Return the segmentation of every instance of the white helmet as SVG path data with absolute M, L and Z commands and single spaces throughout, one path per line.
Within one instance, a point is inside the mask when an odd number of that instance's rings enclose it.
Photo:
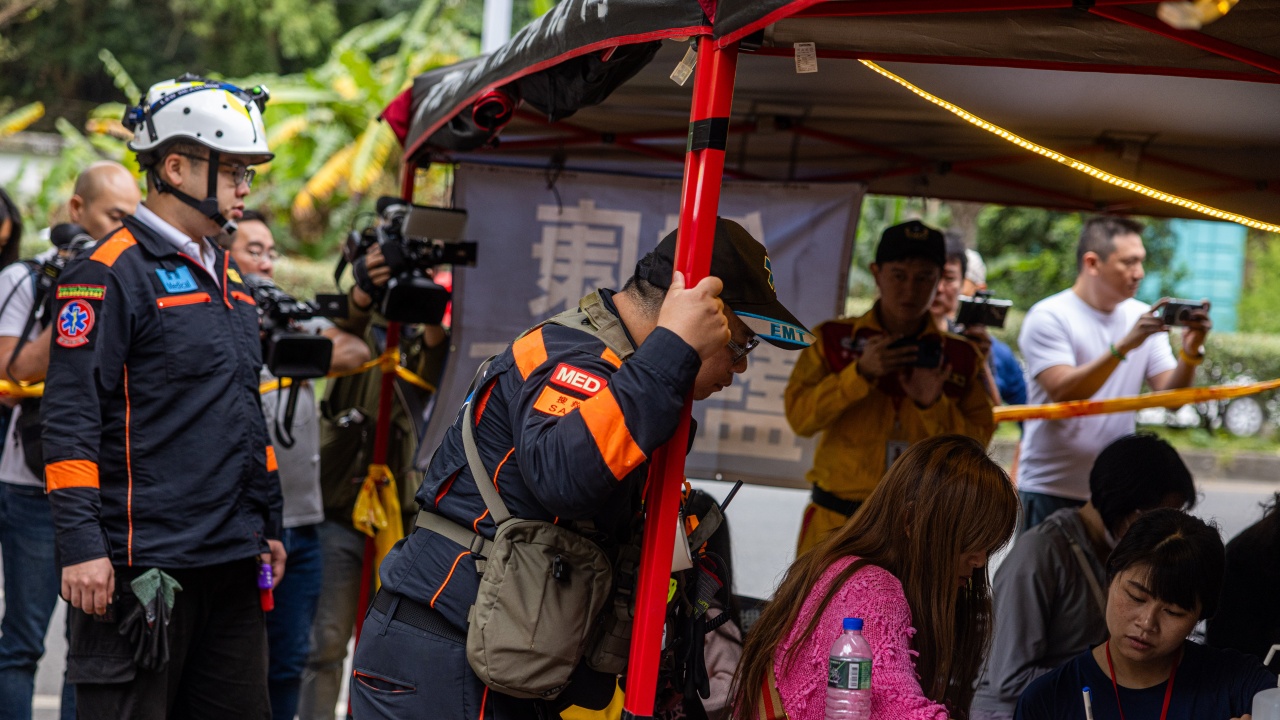
M 267 146 L 262 110 L 269 96 L 265 88 L 260 86 L 245 90 L 229 84 L 186 75 L 153 85 L 139 105 L 126 111 L 124 124 L 135 133 L 128 147 L 141 154 L 180 139 L 191 141 L 226 154 L 261 156 L 264 163 L 273 157 Z
M 233 85 L 186 74 L 178 78 L 153 85 L 137 106 L 126 109 L 122 124 L 134 132 L 134 138 L 127 146 L 138 155 L 139 165 L 150 171 L 161 160 L 165 148 L 178 141 L 197 143 L 209 149 L 207 197 L 202 201 L 170 185 L 157 173 L 151 172 L 153 183 L 158 192 L 170 194 L 217 222 L 228 234 L 236 231 L 236 224 L 221 214 L 216 193 L 218 169 L 224 155 L 250 156 L 253 164 L 270 161 L 274 156 L 268 149 L 262 111 L 270 95 L 262 85 L 245 91 Z

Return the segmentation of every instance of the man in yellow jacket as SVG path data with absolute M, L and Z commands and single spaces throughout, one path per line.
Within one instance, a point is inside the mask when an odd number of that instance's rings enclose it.
M 873 308 L 861 317 L 828 321 L 815 330 L 817 341 L 801 353 L 785 393 L 786 415 L 794 432 L 805 437 L 821 432 L 813 467 L 806 477 L 814 487 L 802 523 L 797 552 L 804 553 L 845 522 L 874 489 L 889 466 L 913 443 L 938 434 L 960 433 L 987 444 L 994 430 L 992 403 L 978 376 L 984 361 L 973 345 L 962 336 L 939 331 L 930 320 L 929 309 L 940 281 L 945 259 L 943 234 L 915 220 L 888 228 L 882 235 L 871 270 L 880 294 Z

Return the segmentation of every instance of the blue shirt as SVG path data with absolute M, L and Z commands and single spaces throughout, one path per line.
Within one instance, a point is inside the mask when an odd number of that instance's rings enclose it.
M 1212 648 L 1189 642 L 1184 642 L 1184 655 L 1177 672 L 1167 720 L 1229 720 L 1250 712 L 1254 695 L 1263 690 L 1276 687 L 1277 676 L 1269 672 L 1257 659 L 1235 651 Z M 1085 651 L 1058 669 L 1035 680 L 1022 695 L 1016 709 L 1015 720 L 1085 720 L 1082 693 L 1084 686 L 1091 689 L 1093 716 L 1095 720 L 1121 720 L 1110 675 L 1094 659 L 1091 651 Z M 1167 682 L 1139 690 L 1119 687 L 1119 695 L 1126 720 L 1157 720 L 1160 716 L 1167 687 Z

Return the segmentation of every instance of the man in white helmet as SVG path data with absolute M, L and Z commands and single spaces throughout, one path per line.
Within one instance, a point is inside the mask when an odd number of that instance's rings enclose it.
M 280 540 L 282 505 L 274 455 L 259 406 L 260 341 L 256 307 L 234 261 L 209 238 L 235 229 L 253 178 L 252 165 L 270 160 L 261 114 L 267 93 L 187 76 L 155 85 L 124 120 L 136 133 L 131 145 L 148 177 L 148 197 L 122 226 L 67 266 L 56 293 L 53 339 L 44 402 L 45 483 L 53 513 L 63 595 L 71 604 L 67 681 L 75 683 L 80 718 L 269 718 L 263 602 L 270 585 L 264 566 L 280 580 L 285 556 Z

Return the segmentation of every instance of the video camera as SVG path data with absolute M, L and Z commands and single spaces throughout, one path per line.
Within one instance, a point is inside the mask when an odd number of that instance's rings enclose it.
M 343 246 L 343 255 L 335 271 L 335 281 L 339 280 L 347 264 L 354 265 L 374 244 L 378 245 L 391 272 L 391 278 L 385 288 L 375 288 L 370 294 L 378 305 L 380 313 L 389 320 L 410 323 L 438 324 L 444 316 L 451 293 L 433 280 L 428 271 L 441 264 L 473 266 L 476 260 L 477 243 L 460 240 L 467 218 L 466 211 L 415 205 L 394 197 L 383 197 L 377 202 L 378 222 L 364 230 L 351 232 Z M 370 288 L 360 285 L 368 293 Z
M 1012 305 L 1012 301 L 992 298 L 990 293 L 983 291 L 977 291 L 973 297 L 961 296 L 956 322 L 960 326 L 981 325 L 989 327 L 1001 328 L 1005 326 L 1007 314 Z
M 47 259 L 37 268 L 34 261 L 27 261 L 34 273 L 35 285 L 34 299 L 22 338 L 26 338 L 37 322 L 53 317 L 51 304 L 53 297 L 52 291 L 58 279 L 70 260 L 82 250 L 95 244 L 96 240 L 79 224 L 71 223 L 62 223 L 50 228 L 50 241 L 59 250 Z M 11 357 L 18 355 L 16 350 Z
M 316 317 L 341 318 L 347 315 L 347 297 L 334 294 L 318 294 L 314 302 L 299 301 L 277 287 L 271 279 L 260 275 L 250 274 L 244 276 L 244 283 L 251 291 L 258 308 L 262 338 L 262 354 L 268 369 L 274 376 L 301 379 L 323 377 L 329 372 L 332 354 L 332 340 L 322 336 L 295 331 L 295 322 Z

